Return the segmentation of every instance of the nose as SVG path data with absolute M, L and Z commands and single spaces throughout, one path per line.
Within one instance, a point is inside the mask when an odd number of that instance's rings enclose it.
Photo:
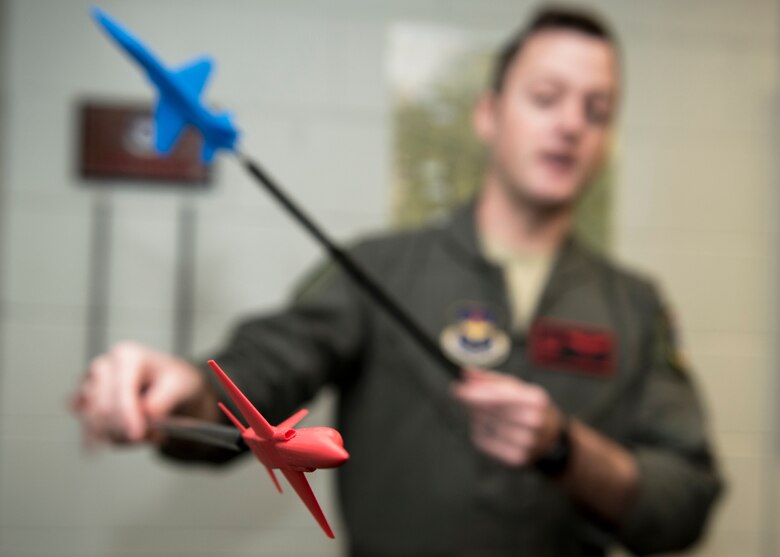
M 585 107 L 575 99 L 569 99 L 568 102 L 562 103 L 558 117 L 558 127 L 561 134 L 569 141 L 576 141 L 584 131 L 587 123 L 585 112 Z

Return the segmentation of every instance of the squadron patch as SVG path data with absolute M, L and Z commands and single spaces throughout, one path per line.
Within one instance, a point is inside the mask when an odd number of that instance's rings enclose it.
M 530 334 L 529 353 L 532 362 L 539 367 L 577 372 L 597 377 L 609 377 L 614 373 L 616 355 L 614 334 L 610 331 L 596 328 L 586 325 L 546 319 L 542 319 L 533 324 Z
M 453 359 L 463 365 L 485 367 L 493 367 L 505 361 L 509 354 L 511 345 L 509 335 L 499 327 L 495 312 L 483 306 L 472 305 L 457 310 L 454 323 L 446 327 L 440 335 L 440 344 L 445 353 Z

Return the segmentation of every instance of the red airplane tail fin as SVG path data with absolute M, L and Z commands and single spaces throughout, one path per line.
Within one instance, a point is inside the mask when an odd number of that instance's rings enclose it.
M 297 412 L 282 422 L 277 425 L 277 429 L 284 429 L 293 428 L 299 422 L 308 414 L 308 410 L 302 409 Z
M 208 363 L 239 410 L 257 436 L 261 439 L 269 439 L 273 437 L 275 430 L 230 379 L 218 365 L 212 359 Z
M 242 434 L 246 431 L 246 428 L 232 413 L 223 403 L 219 402 L 218 406 L 222 411 Z
M 269 474 L 279 493 L 283 493 L 282 487 L 281 486 L 272 468 L 268 466 L 266 466 L 266 468 Z

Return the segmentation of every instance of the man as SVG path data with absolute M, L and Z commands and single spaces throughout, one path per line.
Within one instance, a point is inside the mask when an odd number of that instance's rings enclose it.
M 339 473 L 339 492 L 353 555 L 494 555 L 565 556 L 600 555 L 614 542 L 640 554 L 679 550 L 697 541 L 721 487 L 697 398 L 676 353 L 671 327 L 653 286 L 584 249 L 571 235 L 573 208 L 606 153 L 619 96 L 619 63 L 616 43 L 604 26 L 592 17 L 571 11 L 545 10 L 509 43 L 499 58 L 491 90 L 483 95 L 474 112 L 475 129 L 490 154 L 478 198 L 445 224 L 362 242 L 351 251 L 355 258 L 411 311 L 465 369 L 457 379 L 444 372 L 338 270 L 328 265 L 307 282 L 296 302 L 281 314 L 246 320 L 216 359 L 271 421 L 280 421 L 327 383 L 339 387 L 338 422 L 352 460 Z M 187 362 L 125 342 L 94 361 L 76 399 L 88 435 L 117 442 L 138 442 L 150 437 L 147 420 L 174 413 L 219 420 L 215 401 L 225 398 L 205 373 Z M 166 440 L 161 450 L 174 457 L 219 460 L 227 456 Z

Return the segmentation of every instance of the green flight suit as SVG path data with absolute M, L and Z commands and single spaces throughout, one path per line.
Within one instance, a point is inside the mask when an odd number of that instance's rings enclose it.
M 338 388 L 338 425 L 352 458 L 338 473 L 339 496 L 353 556 L 494 556 L 563 557 L 600 554 L 602 548 L 617 542 L 638 555 L 686 548 L 699 537 L 721 484 L 707 437 L 702 410 L 689 376 L 678 360 L 666 314 L 653 287 L 643 279 L 622 270 L 570 239 L 560 251 L 539 304 L 534 320 L 570 324 L 590 330 L 606 331 L 614 348 L 610 374 L 581 373 L 575 369 L 548 369 L 529 358 L 527 335 L 513 334 L 510 353 L 498 370 L 543 386 L 560 408 L 635 452 L 641 475 L 637 499 L 618 528 L 601 527 L 551 481 L 533 468 L 509 468 L 479 453 L 468 442 L 466 414 L 448 394 L 453 377 L 438 366 L 331 264 L 320 268 L 288 309 L 278 314 L 249 319 L 238 326 L 225 349 L 214 358 L 272 423 L 280 422 L 327 384 Z M 506 311 L 508 307 L 501 269 L 487 262 L 478 249 L 471 204 L 442 224 L 361 242 L 350 251 L 416 318 L 434 338 L 452 322 L 453 309 L 460 301 Z

